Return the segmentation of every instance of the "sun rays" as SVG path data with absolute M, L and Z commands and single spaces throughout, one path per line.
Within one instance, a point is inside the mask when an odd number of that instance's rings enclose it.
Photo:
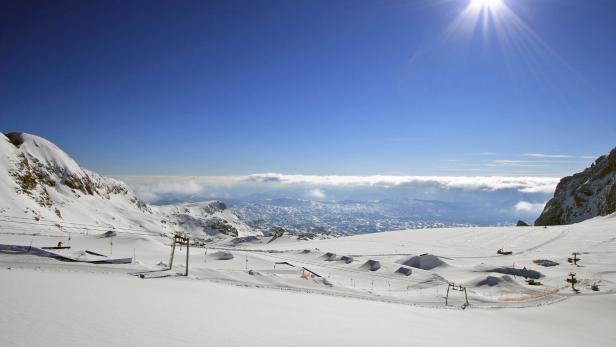
M 511 0 L 436 0 L 430 3 L 435 6 L 459 6 L 459 12 L 455 16 L 436 38 L 423 47 L 419 47 L 409 59 L 409 64 L 415 64 L 431 55 L 433 51 L 445 49 L 453 49 L 457 52 L 468 52 L 479 49 L 489 49 L 494 59 L 502 60 L 504 67 L 503 72 L 509 74 L 513 80 L 529 77 L 547 89 L 559 89 L 555 85 L 564 78 L 570 78 L 579 79 L 573 68 L 534 31 L 514 10 L 526 6 L 530 6 L 531 2 L 519 2 L 515 3 Z M 518 7 L 513 8 L 512 3 Z

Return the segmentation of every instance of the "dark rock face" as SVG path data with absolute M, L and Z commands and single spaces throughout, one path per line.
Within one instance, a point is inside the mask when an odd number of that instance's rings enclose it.
M 278 226 L 274 226 L 272 227 L 271 227 L 268 233 L 268 236 L 272 236 L 276 238 L 278 238 L 282 236 L 287 232 L 284 228 Z
M 546 205 L 542 213 L 535 222 L 536 226 L 571 224 L 595 217 L 610 214 L 616 212 L 616 147 L 608 155 L 599 157 L 590 167 L 579 173 L 563 178 L 557 186 L 553 197 Z
M 236 228 L 231 225 L 225 220 L 221 218 L 215 217 L 206 221 L 204 227 L 217 231 L 223 234 L 231 236 L 236 237 L 238 236 L 238 232 Z
M 216 212 L 224 211 L 227 207 L 224 202 L 218 201 L 213 201 L 208 204 L 208 205 L 203 207 L 204 212 L 208 214 L 212 214 Z
M 517 224 L 515 225 L 519 227 L 529 226 L 530 225 L 525 222 L 521 220 L 518 220 Z
M 22 135 L 22 133 L 16 132 L 12 132 L 10 133 L 6 133 L 5 135 L 14 146 L 19 147 L 24 141 Z

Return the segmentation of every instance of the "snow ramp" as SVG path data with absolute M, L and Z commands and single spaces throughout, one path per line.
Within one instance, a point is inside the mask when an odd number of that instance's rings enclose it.
M 103 260 L 92 260 L 78 259 L 62 255 L 47 251 L 37 247 L 28 246 L 12 245 L 4 245 L 0 244 L 0 253 L 9 254 L 26 254 L 35 256 L 52 258 L 60 261 L 71 262 L 79 262 L 95 264 L 132 264 L 132 258 L 105 259 Z
M 434 255 L 430 254 L 425 254 L 423 255 L 415 256 L 402 260 L 401 264 L 411 267 L 424 270 L 431 270 L 440 267 L 447 266 L 447 264 L 438 257 Z

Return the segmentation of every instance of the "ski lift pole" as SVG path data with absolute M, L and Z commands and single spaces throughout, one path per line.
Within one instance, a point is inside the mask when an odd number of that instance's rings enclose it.
M 172 269 L 173 262 L 175 249 L 176 244 L 176 240 L 177 240 L 175 236 L 174 237 L 172 247 L 172 249 L 169 262 L 169 269 Z
M 187 248 L 186 255 L 186 261 L 185 272 L 185 276 L 188 276 L 189 262 L 189 251 L 190 241 L 190 237 L 187 235 L 185 239 L 186 241 Z
M 469 304 L 467 292 L 467 288 L 465 287 L 464 286 L 464 290 L 465 296 L 466 306 L 469 306 Z

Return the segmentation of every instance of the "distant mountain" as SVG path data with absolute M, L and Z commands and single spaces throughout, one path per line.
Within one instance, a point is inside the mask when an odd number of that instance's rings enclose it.
M 548 225 L 556 225 L 576 223 L 593 217 L 606 215 L 616 212 L 616 147 L 607 155 L 601 156 L 588 168 L 582 172 L 563 178 L 557 186 L 553 198 L 549 200 L 539 218 L 535 221 L 535 225 L 541 226 Z
M 5 135 L 0 134 L 0 218 L 3 218 L 0 228 L 10 231 L 21 230 L 29 228 L 35 231 L 37 226 L 71 229 L 78 229 L 77 224 L 85 228 L 101 230 L 105 228 L 136 232 L 141 231 L 145 234 L 168 233 L 174 231 L 188 231 L 195 237 L 202 237 L 223 234 L 235 237 L 253 235 L 258 233 L 245 224 L 222 203 L 217 201 L 165 206 L 160 207 L 147 205 L 134 195 L 127 185 L 122 182 L 82 168 L 62 150 L 46 139 L 26 133 L 9 133 Z

